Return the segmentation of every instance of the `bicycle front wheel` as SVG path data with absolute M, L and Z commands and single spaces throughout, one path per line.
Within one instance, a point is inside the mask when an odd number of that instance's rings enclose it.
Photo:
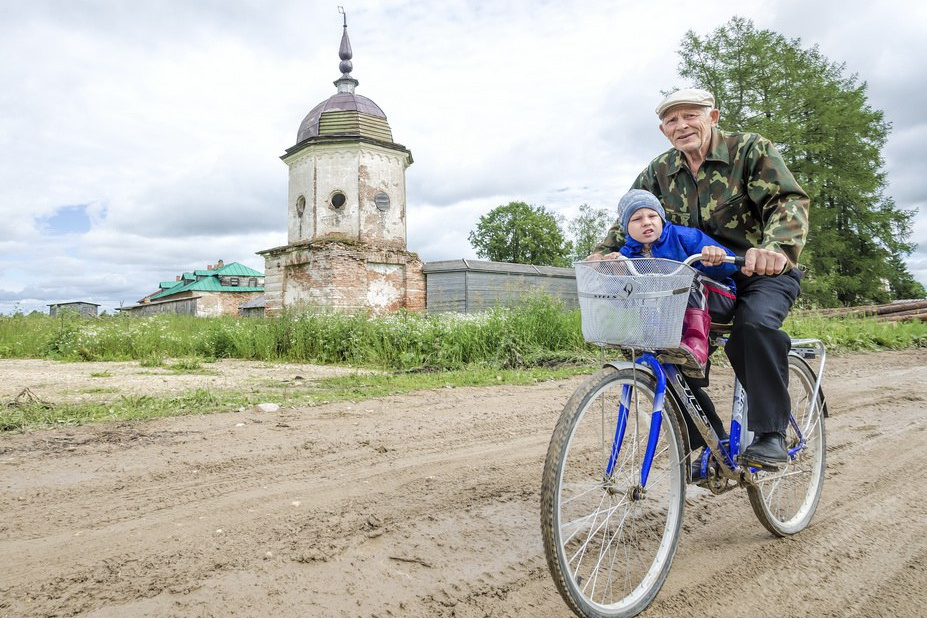
M 749 498 L 754 511 L 761 523 L 773 534 L 780 537 L 796 534 L 805 528 L 813 517 L 821 495 L 826 468 L 823 394 L 819 394 L 812 408 L 812 402 L 816 380 L 813 372 L 802 359 L 789 356 L 789 389 L 792 413 L 786 436 L 786 447 L 794 456 L 783 469 L 772 472 L 758 472 L 756 485 L 747 487 Z
M 642 370 L 606 368 L 589 377 L 567 402 L 554 431 L 547 454 L 541 488 L 541 527 L 548 566 L 562 598 L 577 615 L 587 618 L 630 617 L 645 609 L 657 594 L 668 573 L 677 547 L 684 507 L 685 483 L 683 444 L 672 398 L 665 398 L 666 411 L 653 415 L 655 380 Z M 655 441 L 650 464 L 645 463 L 653 423 L 660 430 L 653 433 Z

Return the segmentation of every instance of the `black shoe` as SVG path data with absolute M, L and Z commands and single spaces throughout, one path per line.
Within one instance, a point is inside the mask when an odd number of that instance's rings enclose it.
M 740 458 L 742 464 L 769 470 L 777 470 L 787 463 L 789 459 L 785 446 L 783 436 L 778 433 L 765 433 L 756 435 L 752 443 L 745 449 Z

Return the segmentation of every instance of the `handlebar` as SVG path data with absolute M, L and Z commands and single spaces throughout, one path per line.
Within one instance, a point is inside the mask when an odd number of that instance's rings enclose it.
M 738 266 L 743 266 L 745 262 L 745 258 L 742 256 L 725 256 L 722 261 L 726 263 L 734 264 Z M 682 262 L 686 265 L 689 266 L 696 261 L 698 261 L 702 258 L 700 252 L 699 254 L 695 254 L 688 257 Z

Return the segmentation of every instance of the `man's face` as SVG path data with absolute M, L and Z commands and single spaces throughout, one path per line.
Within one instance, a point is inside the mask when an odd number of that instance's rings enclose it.
M 701 106 L 687 105 L 682 105 L 671 108 L 661 119 L 660 130 L 669 140 L 674 147 L 687 155 L 695 155 L 699 153 L 703 156 L 708 152 L 711 136 L 711 129 L 717 122 L 719 114 L 718 110 Z

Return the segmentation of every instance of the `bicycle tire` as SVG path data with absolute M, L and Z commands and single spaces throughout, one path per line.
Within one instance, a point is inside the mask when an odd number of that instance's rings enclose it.
M 682 436 L 675 404 L 667 392 L 657 447 L 644 492 L 640 492 L 641 463 L 651 424 L 655 380 L 649 373 L 637 369 L 608 367 L 587 378 L 566 403 L 551 438 L 544 467 L 541 490 L 541 528 L 547 562 L 558 591 L 575 614 L 584 618 L 627 618 L 644 610 L 658 593 L 669 572 L 678 543 L 684 509 L 686 476 Z M 616 433 L 618 401 L 625 385 L 633 387 L 632 401 L 616 464 L 609 479 L 604 474 Z
M 822 492 L 826 465 L 826 444 L 824 422 L 824 395 L 819 392 L 813 411 L 811 405 L 816 379 L 814 373 L 803 360 L 794 356 L 789 356 L 789 389 L 793 419 L 801 429 L 806 442 L 804 448 L 779 471 L 757 473 L 757 484 L 746 488 L 755 514 L 765 528 L 775 535 L 781 537 L 793 535 L 804 529 L 810 522 L 816 510 Z M 787 430 L 786 445 L 790 450 L 798 445 L 798 435 L 790 422 Z

